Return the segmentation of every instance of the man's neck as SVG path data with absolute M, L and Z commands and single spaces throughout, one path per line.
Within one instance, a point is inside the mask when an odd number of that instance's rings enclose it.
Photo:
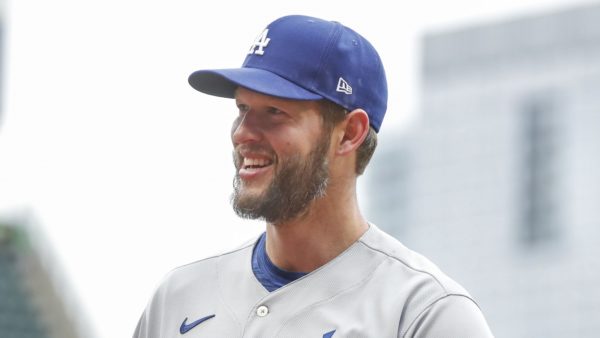
M 325 264 L 337 256 L 354 243 L 368 228 L 368 224 L 360 213 L 355 194 L 328 194 L 324 197 L 313 201 L 308 212 L 300 218 L 284 223 L 275 225 L 267 223 L 267 241 L 266 246 L 268 256 L 275 265 L 284 270 L 299 272 L 310 272 Z M 349 196 L 345 200 L 342 196 Z

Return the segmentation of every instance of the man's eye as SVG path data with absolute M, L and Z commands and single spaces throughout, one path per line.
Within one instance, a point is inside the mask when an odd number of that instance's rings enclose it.
M 249 107 L 246 105 L 242 104 L 238 104 L 237 107 L 238 107 L 238 111 L 239 115 L 243 115 L 244 114 L 248 111 Z
M 273 115 L 277 115 L 284 114 L 284 112 L 276 108 L 272 107 L 268 109 L 269 114 Z

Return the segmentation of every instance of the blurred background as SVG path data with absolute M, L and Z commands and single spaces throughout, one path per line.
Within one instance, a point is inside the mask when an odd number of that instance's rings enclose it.
M 78 1 L 0 0 L 0 338 L 130 337 L 150 295 L 170 269 L 234 247 L 263 231 L 261 223 L 237 219 L 229 207 L 233 171 L 229 131 L 235 108 L 231 101 L 198 94 L 187 85 L 187 76 L 196 69 L 238 67 L 249 45 L 269 21 L 286 14 L 307 14 L 341 22 L 357 30 L 376 46 L 386 67 L 390 93 L 388 114 L 379 135 L 380 145 L 359 186 L 361 204 L 367 217 L 411 248 L 427 256 L 470 291 L 480 305 L 497 337 L 597 337 L 600 330 L 600 79 L 600 2 L 557 0 L 419 2 L 415 4 L 389 4 L 383 1 L 223 2 L 207 5 L 197 1 L 134 0 Z

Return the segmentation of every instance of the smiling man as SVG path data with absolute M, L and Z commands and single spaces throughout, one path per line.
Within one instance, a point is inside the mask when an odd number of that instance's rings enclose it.
M 365 169 L 377 144 L 377 136 L 387 107 L 387 83 L 382 63 L 375 49 L 364 37 L 339 23 L 303 16 L 286 16 L 272 22 L 252 44 L 241 68 L 196 71 L 189 78 L 190 85 L 200 92 L 235 99 L 238 113 L 231 130 L 234 162 L 237 172 L 234 181 L 233 208 L 240 217 L 265 220 L 266 231 L 256 239 L 235 250 L 178 268 L 169 273 L 149 303 L 138 324 L 134 338 L 177 337 L 312 337 L 492 337 L 491 332 L 478 306 L 465 290 L 422 256 L 410 250 L 366 220 L 361 213 L 356 198 L 356 181 Z

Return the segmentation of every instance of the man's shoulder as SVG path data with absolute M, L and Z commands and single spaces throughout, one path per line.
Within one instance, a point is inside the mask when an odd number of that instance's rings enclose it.
M 471 322 L 454 331 L 453 336 L 467 336 L 488 337 L 492 336 L 479 307 L 468 292 L 458 283 L 446 274 L 426 257 L 404 246 L 401 242 L 372 225 L 370 230 L 360 239 L 360 243 L 374 254 L 378 256 L 381 263 L 372 278 L 377 291 L 386 295 L 386 299 L 396 299 L 398 304 L 402 304 L 402 313 L 400 318 L 399 336 L 403 337 L 422 336 L 440 337 L 439 332 L 443 332 L 452 326 L 452 322 L 458 317 L 462 318 L 464 322 Z
M 181 284 L 192 284 L 198 282 L 198 278 L 205 280 L 214 278 L 217 273 L 218 265 L 222 269 L 232 265 L 241 268 L 244 262 L 250 262 L 251 253 L 257 238 L 252 238 L 232 249 L 227 250 L 187 264 L 179 266 L 169 271 L 163 279 L 161 286 L 177 287 Z
M 359 241 L 366 247 L 376 253 L 383 256 L 387 263 L 388 268 L 386 270 L 391 276 L 401 274 L 403 279 L 418 280 L 420 284 L 425 283 L 430 285 L 432 289 L 439 291 L 439 296 L 451 294 L 461 294 L 470 297 L 467 291 L 458 283 L 446 274 L 435 264 L 426 257 L 408 248 L 398 240 L 378 228 L 373 224 L 370 229 Z

